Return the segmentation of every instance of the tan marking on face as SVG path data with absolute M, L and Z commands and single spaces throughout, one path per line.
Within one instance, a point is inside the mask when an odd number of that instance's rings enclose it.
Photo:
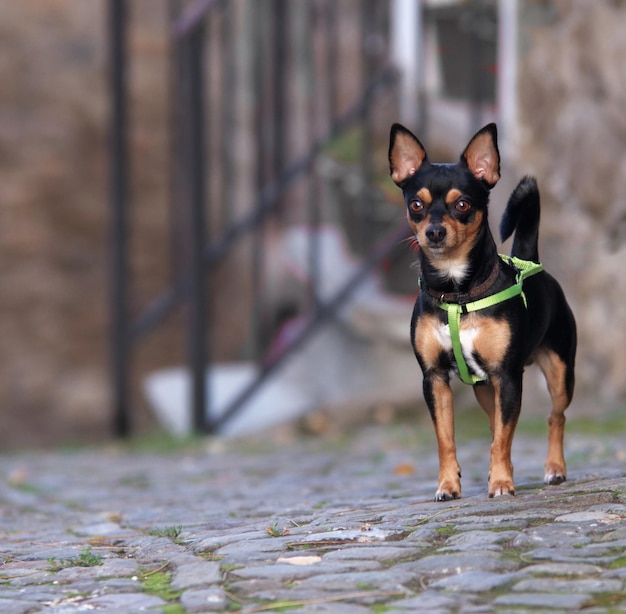
M 445 214 L 441 223 L 446 230 L 446 236 L 443 242 L 435 249 L 431 249 L 426 234 L 426 230 L 430 225 L 430 215 L 416 223 L 407 210 L 407 219 L 409 226 L 421 247 L 431 263 L 440 273 L 443 278 L 454 278 L 461 274 L 462 268 L 468 263 L 469 254 L 475 243 L 484 218 L 484 211 L 476 210 L 471 222 L 465 224 Z M 422 188 L 416 195 L 426 203 L 426 197 L 432 199 L 432 195 L 426 188 Z M 448 195 L 457 192 L 461 195 L 460 191 L 454 189 L 449 191 Z
M 424 204 L 429 205 L 431 204 L 433 199 L 432 195 L 428 189 L 428 188 L 423 187 L 417 192 L 417 196 Z
M 410 214 L 410 213 L 407 209 L 407 221 L 414 235 L 418 240 L 418 242 L 424 242 L 425 235 L 420 236 L 420 228 L 425 229 L 427 225 L 424 219 L 417 224 Z M 417 192 L 416 196 L 426 205 L 430 205 L 433 199 L 431 193 L 427 188 L 423 187 Z
M 456 201 L 462 196 L 462 192 L 456 188 L 452 188 L 446 195 L 445 200 L 446 204 L 450 205 Z
M 406 215 L 408 224 L 413 234 L 417 239 L 418 243 L 421 243 L 423 240 L 420 234 L 420 224 L 417 224 L 412 218 L 408 210 Z
M 464 224 L 451 218 L 446 218 L 448 234 L 450 237 L 450 247 L 452 251 L 450 257 L 457 260 L 466 260 L 475 242 L 483 220 L 483 212 L 477 209 L 472 220 L 469 224 Z
M 476 241 L 483 219 L 483 212 L 479 210 L 475 212 L 473 220 L 469 224 L 464 224 L 448 216 L 444 217 L 442 224 L 446 230 L 446 238 L 440 246 L 441 250 L 432 251 L 429 247 L 426 235 L 426 230 L 430 224 L 428 217 L 417 225 L 409 220 L 409 224 L 416 235 L 421 247 L 428 256 L 432 265 L 441 272 L 442 277 L 449 277 L 452 271 L 458 270 L 469 262 L 469 255 Z

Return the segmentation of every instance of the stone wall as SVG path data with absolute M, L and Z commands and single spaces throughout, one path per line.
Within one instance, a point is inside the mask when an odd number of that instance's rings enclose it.
M 0 3 L 0 37 L 4 43 L 0 63 L 0 160 L 2 168 L 0 219 L 0 447 L 108 437 L 110 433 L 107 372 L 108 287 L 107 208 L 107 123 L 108 119 L 106 14 L 107 2 L 25 0 Z M 160 288 L 167 276 L 167 251 L 156 248 L 166 239 L 167 149 L 165 94 L 167 70 L 164 3 L 143 0 L 131 4 L 137 15 L 130 42 L 134 57 L 131 67 L 133 194 L 133 217 L 137 231 L 133 239 L 133 270 L 139 280 L 135 297 L 140 305 Z M 180 360 L 181 350 L 174 345 L 178 338 L 170 334 L 143 344 L 138 361 L 149 355 L 168 355 Z
M 0 38 L 3 42 L 0 64 L 0 158 L 2 173 L 0 188 L 0 414 L 2 422 L 0 445 L 30 444 L 93 428 L 94 416 L 100 415 L 104 392 L 103 350 L 106 315 L 103 191 L 105 187 L 104 133 L 106 113 L 104 73 L 104 2 L 40 2 L 28 0 L 17 3 L 3 3 L 0 7 Z
M 519 90 L 521 113 L 519 171 L 537 174 L 542 195 L 541 255 L 548 268 L 562 281 L 576 315 L 579 329 L 579 349 L 577 365 L 578 409 L 623 406 L 626 392 L 626 309 L 623 303 L 626 293 L 624 266 L 626 254 L 626 39 L 623 32 L 626 21 L 626 2 L 607 0 L 588 2 L 584 0 L 557 0 L 545 3 L 528 0 L 520 5 L 523 22 Z

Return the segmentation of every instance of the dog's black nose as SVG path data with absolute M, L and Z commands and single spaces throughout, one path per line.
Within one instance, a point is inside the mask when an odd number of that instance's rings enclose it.
M 426 230 L 426 238 L 433 243 L 438 243 L 444 240 L 446 233 L 446 229 L 441 225 L 437 224 L 429 226 Z

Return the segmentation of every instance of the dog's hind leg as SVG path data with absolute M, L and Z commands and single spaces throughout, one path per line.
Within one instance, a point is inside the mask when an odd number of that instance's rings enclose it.
M 492 436 L 494 432 L 494 420 L 496 408 L 495 407 L 495 391 L 492 385 L 486 384 L 480 384 L 473 387 L 475 396 L 478 402 L 489 418 L 489 424 Z
M 536 354 L 535 358 L 546 379 L 552 402 L 552 410 L 548 421 L 549 425 L 548 452 L 545 468 L 544 480 L 546 484 L 560 484 L 566 480 L 566 466 L 564 458 L 563 447 L 565 417 L 564 413 L 571 401 L 573 385 L 567 383 L 573 379 L 572 368 L 567 365 L 556 352 L 549 349 L 543 349 Z

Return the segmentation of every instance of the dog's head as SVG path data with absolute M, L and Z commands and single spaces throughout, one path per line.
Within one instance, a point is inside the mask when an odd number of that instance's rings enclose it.
M 426 151 L 418 139 L 407 128 L 395 123 L 391 128 L 389 154 L 391 179 L 402 189 L 407 209 L 407 218 L 424 255 L 443 276 L 454 279 L 462 277 L 468 265 L 468 256 L 482 229 L 487 227 L 487 209 L 489 192 L 500 178 L 500 160 L 497 145 L 497 132 L 495 124 L 488 124 L 472 138 L 456 164 L 433 164 L 429 162 Z

